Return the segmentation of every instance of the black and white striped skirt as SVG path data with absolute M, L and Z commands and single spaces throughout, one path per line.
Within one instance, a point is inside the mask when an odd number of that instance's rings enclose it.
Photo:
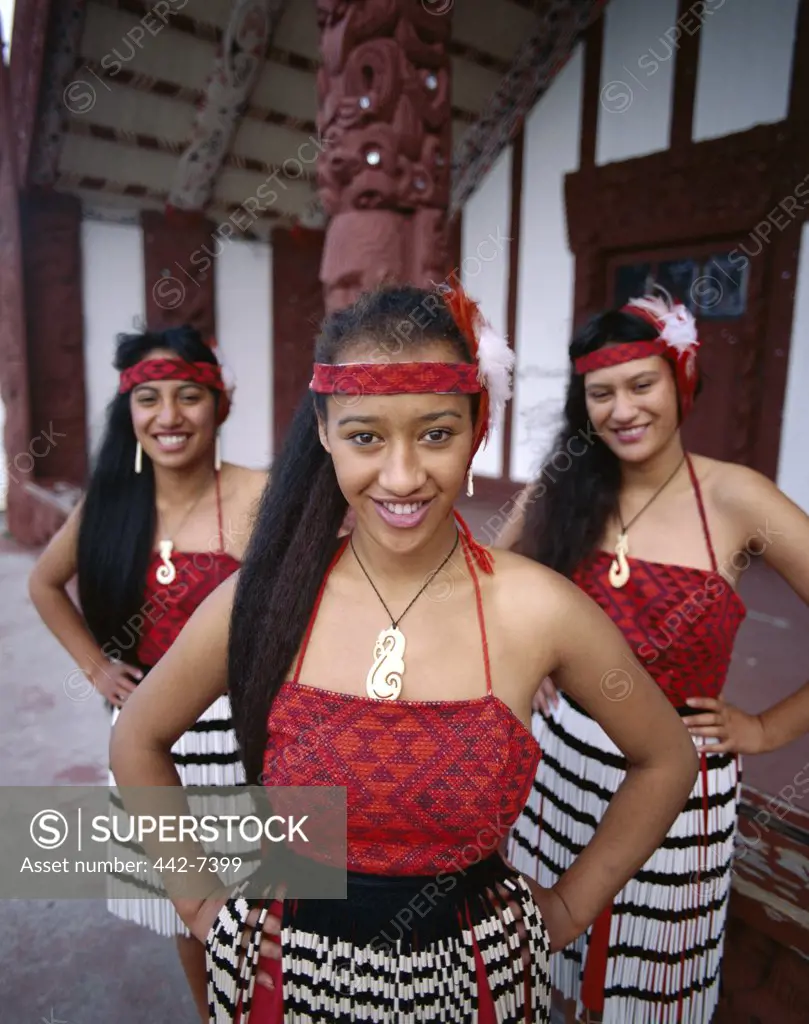
M 230 699 L 222 695 L 211 705 L 192 728 L 183 735 L 172 748 L 172 753 L 182 784 L 189 787 L 244 786 L 245 778 L 233 727 Z M 190 934 L 168 898 L 157 895 L 165 891 L 153 872 L 147 871 L 137 877 L 115 874 L 109 875 L 107 909 L 118 918 L 134 922 L 165 936 L 186 935 Z M 109 856 L 126 861 L 132 853 L 142 854 L 141 847 L 131 844 L 114 842 L 110 843 Z M 234 846 L 230 852 L 235 856 L 245 854 Z M 113 712 L 113 726 L 119 713 L 117 707 Z M 120 811 L 120 802 L 113 798 L 113 805 Z M 110 774 L 110 785 L 115 786 L 114 778 Z
M 549 938 L 526 881 L 496 855 L 459 872 L 428 876 L 386 877 L 349 872 L 346 900 L 286 900 L 282 912 L 280 979 L 281 999 L 270 1013 L 262 1005 L 262 990 L 256 991 L 260 929 L 270 905 L 236 895 L 223 908 L 208 937 L 207 950 L 210 1024 L 286 1024 L 360 1021 L 411 1024 L 424 1021 L 505 1024 L 550 1024 Z M 247 913 L 256 905 L 262 906 L 258 924 L 245 937 Z M 480 990 L 481 973 L 486 979 L 488 992 Z
M 602 1013 L 605 1024 L 709 1024 L 717 1004 L 741 779 L 740 759 L 733 755 L 702 754 L 700 774 L 685 806 L 664 841 L 588 932 L 551 959 L 552 986 L 577 1004 L 580 1018 L 586 1009 Z M 535 713 L 533 727 L 544 753 L 528 804 L 513 828 L 508 853 L 515 867 L 545 886 L 552 886 L 587 844 L 625 774 L 626 760 L 596 722 L 560 693 L 559 706 L 551 719 Z

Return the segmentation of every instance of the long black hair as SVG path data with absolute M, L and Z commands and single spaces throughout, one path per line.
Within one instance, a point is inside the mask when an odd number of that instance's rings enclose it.
M 319 441 L 317 413 L 325 420 L 326 396 L 305 394 L 298 407 L 283 446 L 273 465 L 272 480 L 262 499 L 238 581 L 231 620 L 229 650 L 229 681 L 235 729 L 249 784 L 260 784 L 269 711 L 299 648 L 321 584 L 339 545 L 337 535 L 348 506 L 339 486 L 331 458 Z M 373 361 L 385 361 L 391 356 L 437 340 L 451 343 L 458 361 L 472 362 L 467 344 L 443 300 L 435 293 L 412 287 L 387 287 L 361 296 L 353 306 L 333 314 L 324 321 L 315 347 L 314 362 L 337 364 L 349 346 L 361 345 Z
M 612 342 L 654 340 L 659 333 L 647 320 L 619 310 L 610 310 L 593 318 L 574 337 L 569 348 L 571 371 L 565 403 L 563 423 L 535 481 L 527 504 L 521 541 L 516 547 L 519 552 L 568 576 L 600 541 L 610 517 L 617 512 L 621 479 L 620 460 L 594 432 L 587 413 L 584 380 L 572 367 L 573 361 Z
M 123 647 L 121 633 L 143 605 L 145 580 L 156 527 L 155 484 L 151 460 L 143 457 L 141 474 L 136 474 L 134 468 L 136 441 L 131 415 L 129 394 L 116 394 L 108 406 L 106 428 L 89 482 L 82 512 L 78 544 L 78 589 L 83 615 L 95 639 L 103 647 L 114 642 Z M 186 325 L 165 330 L 118 335 L 114 366 L 118 372 L 135 365 L 154 349 L 168 349 L 185 361 L 217 363 L 216 357 L 197 330 Z

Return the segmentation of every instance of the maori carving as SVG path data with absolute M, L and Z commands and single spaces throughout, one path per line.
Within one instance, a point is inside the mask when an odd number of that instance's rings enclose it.
M 225 158 L 241 114 L 256 82 L 270 41 L 286 4 L 286 0 L 236 0 L 206 87 L 205 100 L 199 111 L 190 144 L 180 160 L 168 205 L 181 209 L 196 210 L 204 208 L 212 194 L 218 172 Z
M 451 26 L 449 15 L 433 16 L 422 4 L 406 0 L 318 0 L 322 63 L 318 76 L 319 128 L 324 143 L 318 169 L 319 196 L 325 212 L 331 217 L 325 240 L 321 272 L 327 311 L 343 307 L 365 289 L 386 281 L 410 282 L 425 286 L 444 277 L 449 265 L 446 211 L 449 198 L 451 134 L 450 69 L 447 47 Z

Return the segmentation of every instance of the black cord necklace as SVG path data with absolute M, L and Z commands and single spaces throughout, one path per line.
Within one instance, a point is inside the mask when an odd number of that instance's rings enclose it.
M 433 580 L 449 561 L 456 550 L 460 541 L 460 534 L 456 533 L 455 543 L 449 553 L 435 570 L 429 574 L 425 582 L 398 618 L 394 618 L 378 589 L 359 557 L 353 544 L 353 534 L 350 538 L 350 546 L 359 566 L 376 594 L 391 621 L 391 626 L 378 634 L 374 649 L 374 662 L 366 677 L 366 692 L 369 697 L 382 700 L 395 700 L 400 696 L 405 668 L 404 657 L 406 642 L 404 635 L 399 628 L 400 622 Z
M 627 559 L 629 550 L 628 537 L 628 530 L 631 526 L 653 502 L 678 473 L 686 459 L 685 455 L 675 469 L 640 510 L 625 525 L 618 507 L 618 517 L 621 527 L 615 548 L 615 558 L 611 564 L 608 576 L 609 581 L 613 588 L 620 589 L 627 583 L 630 577 L 630 569 Z

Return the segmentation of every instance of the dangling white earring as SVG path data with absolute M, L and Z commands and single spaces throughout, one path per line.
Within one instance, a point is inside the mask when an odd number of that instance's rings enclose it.
M 142 458 L 143 452 L 141 442 L 138 440 L 136 444 L 135 459 L 134 469 L 136 474 L 142 474 Z
M 470 465 L 467 476 L 467 488 L 466 492 L 468 497 L 472 497 L 474 494 L 474 483 L 473 470 Z
M 221 454 L 220 435 L 218 429 L 217 431 L 215 441 L 214 463 L 215 471 L 218 472 L 221 470 Z

